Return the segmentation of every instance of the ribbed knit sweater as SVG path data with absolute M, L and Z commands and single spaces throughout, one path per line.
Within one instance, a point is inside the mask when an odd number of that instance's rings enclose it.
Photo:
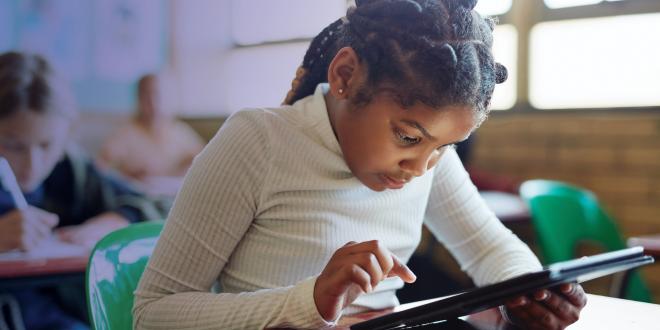
M 351 172 L 343 159 L 341 149 L 331 127 L 324 98 L 328 86 L 320 84 L 315 93 L 287 107 L 243 110 L 231 116 L 201 154 L 195 160 L 176 199 L 160 238 L 135 293 L 134 324 L 136 329 L 260 329 L 267 327 L 317 328 L 332 325 L 319 315 L 313 297 L 315 280 L 336 250 L 350 241 L 360 242 L 377 239 L 402 260 L 407 261 L 419 243 L 423 223 L 447 247 L 462 267 L 478 285 L 495 282 L 539 268 L 539 262 L 527 246 L 501 224 L 481 198 L 453 149 L 447 150 L 433 170 L 415 179 L 399 190 L 373 191 L 364 186 Z M 398 305 L 394 291 L 404 284 L 397 276 L 381 282 L 372 293 L 360 296 L 351 306 L 344 310 L 344 314 Z

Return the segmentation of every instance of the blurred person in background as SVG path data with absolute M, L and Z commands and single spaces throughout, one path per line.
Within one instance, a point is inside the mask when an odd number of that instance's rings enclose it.
M 18 185 L 28 204 L 28 208 L 20 208 L 5 187 L 0 191 L 0 252 L 13 251 L 30 251 L 52 248 L 49 242 L 59 240 L 89 249 L 101 238 L 112 231 L 137 221 L 162 218 L 163 212 L 151 201 L 122 182 L 101 173 L 93 164 L 92 160 L 71 147 L 72 130 L 77 117 L 77 111 L 69 86 L 58 77 L 45 59 L 37 55 L 9 52 L 0 55 L 0 155 L 7 160 L 16 177 Z M 19 304 L 24 325 L 28 329 L 86 329 L 86 313 L 83 282 L 42 289 L 25 289 L 8 292 Z
M 142 77 L 138 82 L 137 95 L 137 112 L 131 121 L 120 127 L 107 139 L 99 154 L 99 161 L 102 166 L 110 168 L 142 184 L 147 191 L 164 189 L 163 183 L 172 182 L 166 178 L 179 178 L 183 176 L 191 164 L 194 157 L 202 150 L 204 143 L 200 137 L 188 126 L 163 109 L 160 102 L 160 89 L 159 82 L 156 76 L 151 73 Z

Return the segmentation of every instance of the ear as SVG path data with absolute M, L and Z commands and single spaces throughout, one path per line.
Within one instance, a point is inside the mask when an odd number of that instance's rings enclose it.
M 328 67 L 328 80 L 330 87 L 330 92 L 336 99 L 346 99 L 352 90 L 356 90 L 360 83 L 363 73 L 363 69 L 358 56 L 354 50 L 350 47 L 344 47 L 339 50 Z

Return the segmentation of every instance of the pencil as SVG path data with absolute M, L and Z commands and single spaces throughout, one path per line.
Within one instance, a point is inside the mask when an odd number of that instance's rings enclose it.
M 16 208 L 21 209 L 26 209 L 28 206 L 27 202 L 23 194 L 20 189 L 15 176 L 8 162 L 4 157 L 0 157 L 0 180 L 3 186 L 10 194 L 14 201 Z

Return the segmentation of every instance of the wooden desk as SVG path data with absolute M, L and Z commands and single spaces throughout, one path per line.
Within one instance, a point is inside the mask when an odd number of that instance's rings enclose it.
M 660 322 L 660 305 L 644 303 L 620 299 L 588 294 L 588 302 L 581 314 L 579 321 L 566 329 L 573 330 L 628 329 L 643 330 L 659 329 Z M 460 321 L 446 322 L 413 328 L 417 330 L 460 329 L 494 330 L 513 329 L 501 317 L 497 309 L 492 309 L 469 316 Z M 347 330 L 351 324 L 392 312 L 392 310 L 368 313 L 342 318 L 335 329 Z M 394 311 L 403 310 L 412 304 L 407 304 L 395 308 Z
M 627 240 L 627 245 L 630 247 L 636 246 L 640 246 L 644 247 L 645 253 L 652 256 L 656 258 L 660 258 L 660 234 L 656 235 L 652 235 L 633 237 Z
M 79 256 L 18 260 L 6 260 L 0 261 L 0 292 L 11 289 L 46 286 L 60 283 L 63 281 L 79 281 L 84 279 L 85 272 L 89 256 L 81 255 Z

